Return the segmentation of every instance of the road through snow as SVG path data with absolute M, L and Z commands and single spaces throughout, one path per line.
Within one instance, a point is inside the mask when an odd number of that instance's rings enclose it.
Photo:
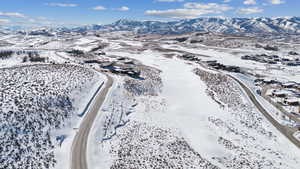
M 81 124 L 79 129 L 74 138 L 71 150 L 71 169 L 88 169 L 86 153 L 87 151 L 87 145 L 88 137 L 94 121 L 104 101 L 107 94 L 113 83 L 113 79 L 108 75 L 106 75 L 107 79 L 105 86 L 98 94 L 95 98 L 89 110 L 85 116 Z

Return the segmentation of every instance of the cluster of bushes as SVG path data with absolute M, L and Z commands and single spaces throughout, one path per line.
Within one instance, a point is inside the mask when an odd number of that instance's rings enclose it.
M 51 138 L 54 130 L 62 128 L 70 118 L 75 115 L 76 110 L 73 104 L 73 99 L 72 92 L 88 87 L 95 79 L 95 73 L 81 67 L 72 65 L 37 65 L 33 66 L 28 66 L 13 68 L 1 69 L 0 72 L 2 78 L 0 78 L 0 132 L 0 168 L 16 168 L 20 169 L 31 168 L 54 168 L 56 163 L 55 155 L 53 151 L 54 147 L 58 146 L 55 142 L 55 138 Z

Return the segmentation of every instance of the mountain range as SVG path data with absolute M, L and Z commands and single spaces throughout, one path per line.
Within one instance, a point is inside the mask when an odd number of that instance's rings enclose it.
M 100 31 L 133 31 L 137 33 L 148 34 L 152 33 L 157 34 L 179 34 L 191 32 L 204 32 L 227 33 L 231 34 L 242 33 L 275 34 L 300 34 L 300 17 L 284 17 L 268 18 L 264 17 L 254 18 L 238 18 L 216 17 L 208 17 L 204 18 L 189 19 L 176 21 L 165 22 L 159 21 L 141 21 L 129 20 L 125 19 L 119 20 L 111 24 L 103 25 L 89 25 L 70 28 L 60 28 L 55 30 L 55 32 L 77 32 Z M 45 27 L 42 33 L 45 34 Z M 52 27 L 49 31 L 53 31 Z M 36 34 L 36 28 L 34 34 Z
M 207 18 L 201 18 L 185 20 L 167 22 L 155 21 L 144 21 L 124 20 L 120 20 L 114 23 L 106 25 L 91 25 L 73 29 L 76 30 L 91 30 L 114 31 L 133 31 L 139 33 L 147 33 L 170 34 L 178 34 L 190 32 L 206 32 L 229 33 L 279 33 L 300 34 L 300 17 L 287 17 L 267 18 L 263 17 L 257 18 L 236 18 L 214 17 Z

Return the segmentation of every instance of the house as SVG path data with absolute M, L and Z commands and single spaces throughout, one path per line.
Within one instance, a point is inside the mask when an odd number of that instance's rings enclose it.
M 99 55 L 106 55 L 106 53 L 102 51 L 97 51 L 95 52 L 94 53 L 94 54 Z
M 289 66 L 299 66 L 300 64 L 300 62 L 294 61 L 287 61 L 289 62 L 284 62 L 284 65 Z
M 294 51 L 291 51 L 290 50 L 289 55 L 300 55 L 298 53 Z
M 244 55 L 246 56 L 242 56 L 241 59 L 246 60 L 252 60 L 254 58 L 248 55 Z
M 293 88 L 296 89 L 300 90 L 300 83 L 296 83 Z
M 257 89 L 256 92 L 259 96 L 260 95 L 262 94 L 260 89 Z
M 263 48 L 266 50 L 275 51 L 279 51 L 279 48 L 277 46 L 273 46 L 267 45 Z
M 123 63 L 126 64 L 134 64 L 134 61 L 132 60 L 126 59 L 128 60 L 124 60 Z
M 99 65 L 103 68 L 108 68 L 112 67 L 115 63 L 114 62 L 104 61 L 106 62 L 103 62 Z
M 282 58 L 281 61 L 286 62 L 290 61 L 290 59 L 286 58 Z
M 264 79 L 262 78 L 258 78 L 253 81 L 255 82 L 264 82 Z
M 240 67 L 236 66 L 226 66 L 225 69 L 226 70 L 230 72 L 236 72 L 236 73 L 241 71 Z
M 197 57 L 198 56 L 193 55 L 186 54 L 182 55 L 182 58 L 186 60 L 193 61 L 199 61 L 202 60 Z M 208 60 L 208 62 L 209 62 L 209 61 Z
M 283 83 L 282 86 L 284 88 L 292 88 L 296 86 L 297 85 L 296 82 L 286 82 L 288 83 Z
M 282 98 L 286 98 L 284 97 L 288 96 L 289 92 L 285 90 L 281 90 L 277 91 L 279 90 L 275 90 L 272 92 L 272 96 Z
M 212 64 L 217 63 L 217 60 L 210 60 L 205 62 L 208 64 Z
M 299 106 L 300 104 L 300 99 L 295 97 L 291 97 L 293 98 L 288 98 L 284 99 L 283 103 L 290 106 Z
M 270 64 L 277 64 L 277 62 L 272 60 L 268 60 L 267 63 Z
M 279 62 L 280 62 L 280 59 L 279 58 L 275 58 L 274 61 Z
M 263 85 L 263 79 L 256 79 L 255 81 L 254 79 L 254 84 L 257 86 L 261 85 L 262 83 Z
M 279 84 L 281 83 L 277 81 L 272 79 L 266 78 L 268 79 L 264 79 L 263 82 L 265 84 Z
M 277 55 L 271 55 L 268 57 L 275 59 L 276 57 L 276 59 L 280 57 Z

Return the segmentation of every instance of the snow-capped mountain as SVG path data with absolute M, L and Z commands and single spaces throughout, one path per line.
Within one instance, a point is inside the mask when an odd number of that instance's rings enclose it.
M 204 32 L 227 33 L 233 34 L 240 33 L 278 34 L 300 34 L 300 17 L 284 17 L 268 18 L 264 17 L 254 18 L 238 18 L 216 17 L 207 17 L 205 18 L 200 18 L 166 22 L 158 21 L 141 21 L 129 20 L 125 19 L 119 20 L 111 24 L 103 25 L 88 25 L 70 28 L 66 27 L 49 28 L 27 29 L 26 33 L 27 32 L 32 35 L 41 35 L 52 36 L 53 34 L 69 32 L 76 32 L 85 33 L 91 31 L 133 31 L 137 33 L 150 34 L 150 33 L 159 34 L 178 34 L 192 32 Z M 3 27 L 0 26 L 0 30 L 14 30 L 12 31 L 21 30 L 25 30 L 15 26 L 11 28 Z
M 185 20 L 167 22 L 153 21 L 144 21 L 124 20 L 120 20 L 114 23 L 107 25 L 94 25 L 82 27 L 73 29 L 79 31 L 95 30 L 114 31 L 134 31 L 138 33 L 149 33 L 170 34 L 185 33 L 189 32 L 202 31 L 207 32 L 230 33 L 279 33 L 300 34 L 300 17 L 287 17 L 267 18 L 263 17 L 257 18 L 236 18 L 214 17 L 209 17 L 207 18 L 201 18 Z

